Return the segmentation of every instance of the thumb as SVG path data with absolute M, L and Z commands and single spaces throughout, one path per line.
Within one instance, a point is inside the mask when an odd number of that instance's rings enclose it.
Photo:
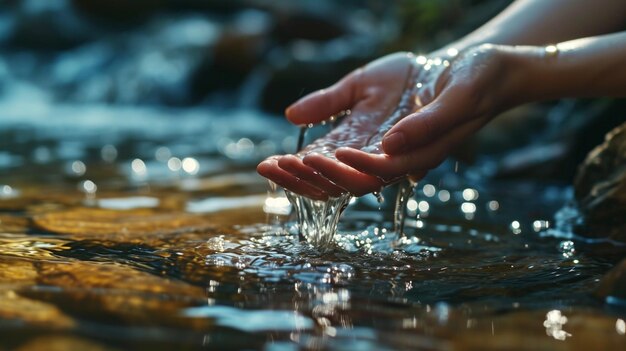
M 455 89 L 455 90 L 444 92 L 432 102 L 418 111 L 407 116 L 394 125 L 385 135 L 382 141 L 383 150 L 386 154 L 393 155 L 404 153 L 417 147 L 425 145 L 445 135 L 445 133 L 457 125 L 463 122 L 472 111 L 468 96 L 460 91 Z
M 328 88 L 311 93 L 300 99 L 287 108 L 285 112 L 287 119 L 291 122 L 298 125 L 313 123 L 318 123 L 344 110 L 351 108 L 356 103 L 356 81 L 361 69 L 351 73 L 333 85 Z

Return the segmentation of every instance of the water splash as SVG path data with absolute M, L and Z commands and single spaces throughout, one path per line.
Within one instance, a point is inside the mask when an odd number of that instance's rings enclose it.
M 394 230 L 400 238 L 404 233 L 404 228 L 407 204 L 410 198 L 412 198 L 414 194 L 414 190 L 417 184 L 409 179 L 407 178 L 401 182 L 398 191 L 395 204 L 394 215 Z
M 294 207 L 296 212 L 300 236 L 321 251 L 326 251 L 332 248 L 339 218 L 351 199 L 351 195 L 347 193 L 335 198 L 330 198 L 326 201 L 322 201 L 310 199 L 285 190 L 287 197 Z
M 351 194 L 344 194 L 337 198 L 332 198 L 325 202 L 312 200 L 290 192 L 286 190 L 287 196 L 297 213 L 300 235 L 321 250 L 326 250 L 332 243 L 339 218 L 351 198 Z M 378 154 L 382 149 L 381 143 L 384 135 L 400 120 L 416 109 L 422 106 L 422 101 L 418 94 L 423 84 L 416 84 L 420 74 L 419 63 L 411 53 L 406 56 L 411 61 L 404 84 L 404 90 L 395 108 L 378 128 L 378 132 L 369 136 L 361 150 Z M 394 231 L 399 238 L 403 233 L 406 204 L 413 193 L 414 184 L 407 180 L 403 180 L 395 203 L 394 220 Z M 333 148 L 327 140 L 319 139 L 309 146 L 320 153 L 330 158 L 334 158 Z M 296 152 L 302 150 L 308 130 L 315 126 L 312 124 L 300 126 Z M 351 111 L 346 110 L 328 119 L 334 128 L 344 116 L 350 115 Z M 381 191 L 373 193 L 380 205 L 385 201 Z M 328 124 L 324 121 L 323 125 Z

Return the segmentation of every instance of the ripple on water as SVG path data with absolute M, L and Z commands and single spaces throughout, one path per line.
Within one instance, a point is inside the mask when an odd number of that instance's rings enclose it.
M 309 318 L 293 311 L 285 310 L 247 310 L 233 307 L 213 305 L 214 306 L 206 306 L 187 308 L 182 311 L 182 315 L 189 318 L 209 318 L 214 319 L 217 325 L 236 329 L 251 333 L 265 331 L 273 331 L 294 332 L 312 329 L 314 325 L 313 321 Z

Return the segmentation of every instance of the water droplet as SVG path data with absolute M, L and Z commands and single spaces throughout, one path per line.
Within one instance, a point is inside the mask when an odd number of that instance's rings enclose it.
M 95 194 L 97 190 L 97 186 L 93 181 L 89 180 L 85 180 L 79 184 L 79 190 L 87 194 Z
M 74 175 L 79 176 L 81 176 L 85 174 L 86 172 L 86 166 L 82 161 L 78 160 L 75 161 L 71 163 L 71 171 Z
M 171 157 L 167 162 L 168 169 L 171 171 L 176 172 L 180 171 L 182 167 L 182 162 L 179 158 L 175 157 Z
M 134 174 L 138 176 L 145 176 L 147 172 L 147 168 L 143 160 L 136 158 L 131 163 L 131 169 L 133 173 Z
M 438 197 L 441 202 L 446 202 L 450 200 L 450 192 L 447 190 L 440 190 L 438 194 Z
M 489 209 L 489 210 L 494 211 L 498 210 L 500 206 L 498 201 L 492 200 L 493 201 L 489 201 L 487 205 Z
M 510 228 L 513 234 L 520 234 L 521 232 L 521 225 L 519 221 L 515 220 L 516 221 L 512 221 L 510 225 Z
M 191 175 L 196 175 L 199 171 L 200 166 L 198 161 L 194 158 L 190 157 L 187 157 L 182 160 L 182 167 L 183 171 Z
M 103 146 L 100 152 L 101 154 L 101 158 L 106 162 L 110 163 L 114 162 L 117 158 L 118 156 L 118 152 L 115 146 L 113 145 L 108 144 L 108 145 Z
M 384 197 L 381 192 L 373 192 L 372 194 L 376 197 L 377 201 L 379 204 L 383 204 L 384 202 Z
M 563 257 L 568 258 L 572 257 L 575 253 L 576 252 L 574 242 L 570 240 L 564 240 L 566 241 L 561 241 L 559 244 L 558 250 L 562 253 Z
M 436 189 L 434 185 L 430 184 L 425 184 L 422 190 L 425 196 L 429 197 L 433 197 L 436 193 Z
M 172 156 L 172 154 L 169 148 L 164 146 L 160 146 L 155 152 L 155 159 L 160 162 L 167 162 Z

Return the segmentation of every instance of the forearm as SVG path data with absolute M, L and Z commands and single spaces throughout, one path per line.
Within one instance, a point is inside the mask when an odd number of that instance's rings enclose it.
M 561 43 L 556 45 L 557 51 L 552 53 L 546 52 L 545 48 L 535 47 L 530 49 L 526 63 L 521 65 L 527 68 L 522 70 L 526 76 L 524 90 L 528 100 L 541 100 L 568 97 L 626 97 L 626 71 L 623 66 L 626 61 L 626 32 L 580 39 Z
M 491 63 L 499 73 L 495 75 L 497 81 L 496 88 L 488 89 L 490 91 L 479 94 L 486 103 L 478 104 L 487 106 L 488 111 L 496 113 L 523 103 L 571 97 L 626 97 L 626 71 L 622 68 L 626 60 L 626 32 L 573 40 L 546 47 L 542 46 L 481 46 L 477 48 L 488 48 L 489 56 L 494 57 Z M 487 86 L 494 85 L 490 82 Z
M 624 29 L 626 22 L 626 1 L 622 0 L 517 0 L 493 19 L 465 37 L 448 46 L 461 51 L 469 47 L 485 43 L 512 45 L 545 45 L 578 38 L 598 35 Z

